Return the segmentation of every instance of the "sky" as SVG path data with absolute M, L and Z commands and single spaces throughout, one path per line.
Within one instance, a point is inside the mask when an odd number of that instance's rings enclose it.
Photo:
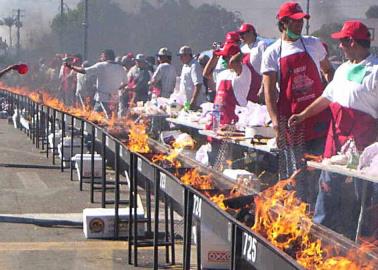
M 22 38 L 25 43 L 32 42 L 33 38 L 36 38 L 43 33 L 49 30 L 49 24 L 51 20 L 59 11 L 60 0 L 0 0 L 0 17 L 6 17 L 19 8 L 23 10 L 24 31 L 22 33 Z M 276 37 L 278 34 L 275 16 L 277 12 L 279 5 L 286 1 L 278 0 L 191 0 L 193 5 L 199 5 L 205 3 L 221 5 L 228 10 L 239 13 L 243 21 L 250 22 L 254 24 L 259 34 L 268 37 Z M 372 5 L 377 4 L 377 0 L 309 0 L 311 17 L 310 22 L 310 32 L 317 30 L 322 24 L 342 20 L 346 18 L 365 18 L 364 12 Z M 129 10 L 137 8 L 141 0 L 113 0 L 120 3 L 122 7 Z M 8 29 L 0 25 L 0 36 L 8 40 Z M 74 8 L 80 0 L 64 0 L 68 7 Z M 307 0 L 297 0 L 305 10 Z M 151 2 L 155 3 L 159 0 L 150 0 Z

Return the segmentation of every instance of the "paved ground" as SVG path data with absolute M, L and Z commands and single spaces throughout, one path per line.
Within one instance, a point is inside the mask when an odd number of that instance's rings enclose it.
M 84 208 L 93 207 L 99 207 L 99 203 L 90 205 L 88 187 L 80 193 L 78 183 L 69 181 L 69 170 L 63 173 L 58 168 L 51 165 L 51 159 L 46 159 L 45 154 L 35 147 L 25 134 L 16 129 L 5 120 L 0 120 L 0 252 L 0 269 L 150 269 L 152 262 L 152 248 L 141 249 L 139 255 L 139 263 L 145 267 L 134 268 L 127 264 L 127 241 L 88 240 L 84 238 L 81 222 L 81 213 Z M 182 248 L 178 243 L 176 253 L 176 261 L 181 262 Z M 31 165 L 49 166 L 49 168 L 29 168 Z M 164 251 L 161 256 L 161 268 L 164 268 Z M 173 269 L 182 269 L 180 263 Z M 17 168 L 9 167 L 8 164 L 17 165 Z M 98 194 L 95 198 L 100 198 Z

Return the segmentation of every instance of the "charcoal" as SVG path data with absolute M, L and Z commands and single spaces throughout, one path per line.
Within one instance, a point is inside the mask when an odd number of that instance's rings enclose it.
M 223 202 L 225 205 L 225 206 L 233 209 L 237 209 L 242 208 L 245 206 L 249 204 L 253 204 L 254 199 L 254 195 L 245 195 L 247 196 L 242 196 L 230 198 L 225 199 Z

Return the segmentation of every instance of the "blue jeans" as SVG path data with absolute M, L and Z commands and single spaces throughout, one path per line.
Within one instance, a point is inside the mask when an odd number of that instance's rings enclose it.
M 318 223 L 338 232 L 353 238 L 356 230 L 361 204 L 361 183 L 366 180 L 354 179 L 352 189 L 347 190 L 344 186 L 346 176 L 325 171 L 322 170 L 319 181 L 319 191 L 316 202 L 314 215 L 313 219 L 314 223 Z M 378 184 L 368 183 L 367 194 L 366 207 L 377 204 L 378 190 Z M 330 191 L 326 191 L 321 187 L 324 182 L 330 187 Z M 367 229 L 363 234 L 371 234 L 372 232 Z M 364 219 L 371 215 L 375 214 L 370 212 Z

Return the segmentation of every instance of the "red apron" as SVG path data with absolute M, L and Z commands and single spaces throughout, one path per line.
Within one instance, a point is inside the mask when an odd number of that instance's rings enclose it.
M 354 109 L 344 107 L 337 103 L 331 103 L 330 108 L 331 108 L 332 118 L 328 132 L 324 153 L 324 157 L 327 158 L 337 154 L 341 147 L 348 139 L 353 138 L 355 141 L 357 149 L 361 151 L 372 143 L 374 143 L 377 137 L 378 130 L 377 125 L 377 120 L 368 114 Z
M 214 104 L 218 104 L 221 105 L 221 118 L 220 123 L 221 125 L 230 124 L 234 121 L 235 123 L 238 119 L 238 117 L 235 113 L 235 109 L 238 103 L 236 99 L 232 85 L 232 81 L 230 80 L 224 80 L 220 82 L 220 83 L 216 93 Z
M 324 89 L 322 81 L 316 65 L 311 57 L 308 53 L 302 41 L 304 51 L 280 58 L 280 89 L 279 98 L 277 106 L 278 112 L 278 117 L 282 116 L 288 119 L 292 114 L 296 114 L 302 112 L 307 107 L 316 99 L 321 95 Z M 307 119 L 303 122 L 305 141 L 323 137 L 326 135 L 329 125 L 330 114 L 328 109 L 312 117 Z
M 262 80 L 262 76 L 257 72 L 256 72 L 254 68 L 250 62 L 250 53 L 246 53 L 248 54 L 244 54 L 242 62 L 247 65 L 251 73 L 251 80 L 250 89 L 246 100 L 257 103 L 258 101 L 258 93 L 260 89 Z

